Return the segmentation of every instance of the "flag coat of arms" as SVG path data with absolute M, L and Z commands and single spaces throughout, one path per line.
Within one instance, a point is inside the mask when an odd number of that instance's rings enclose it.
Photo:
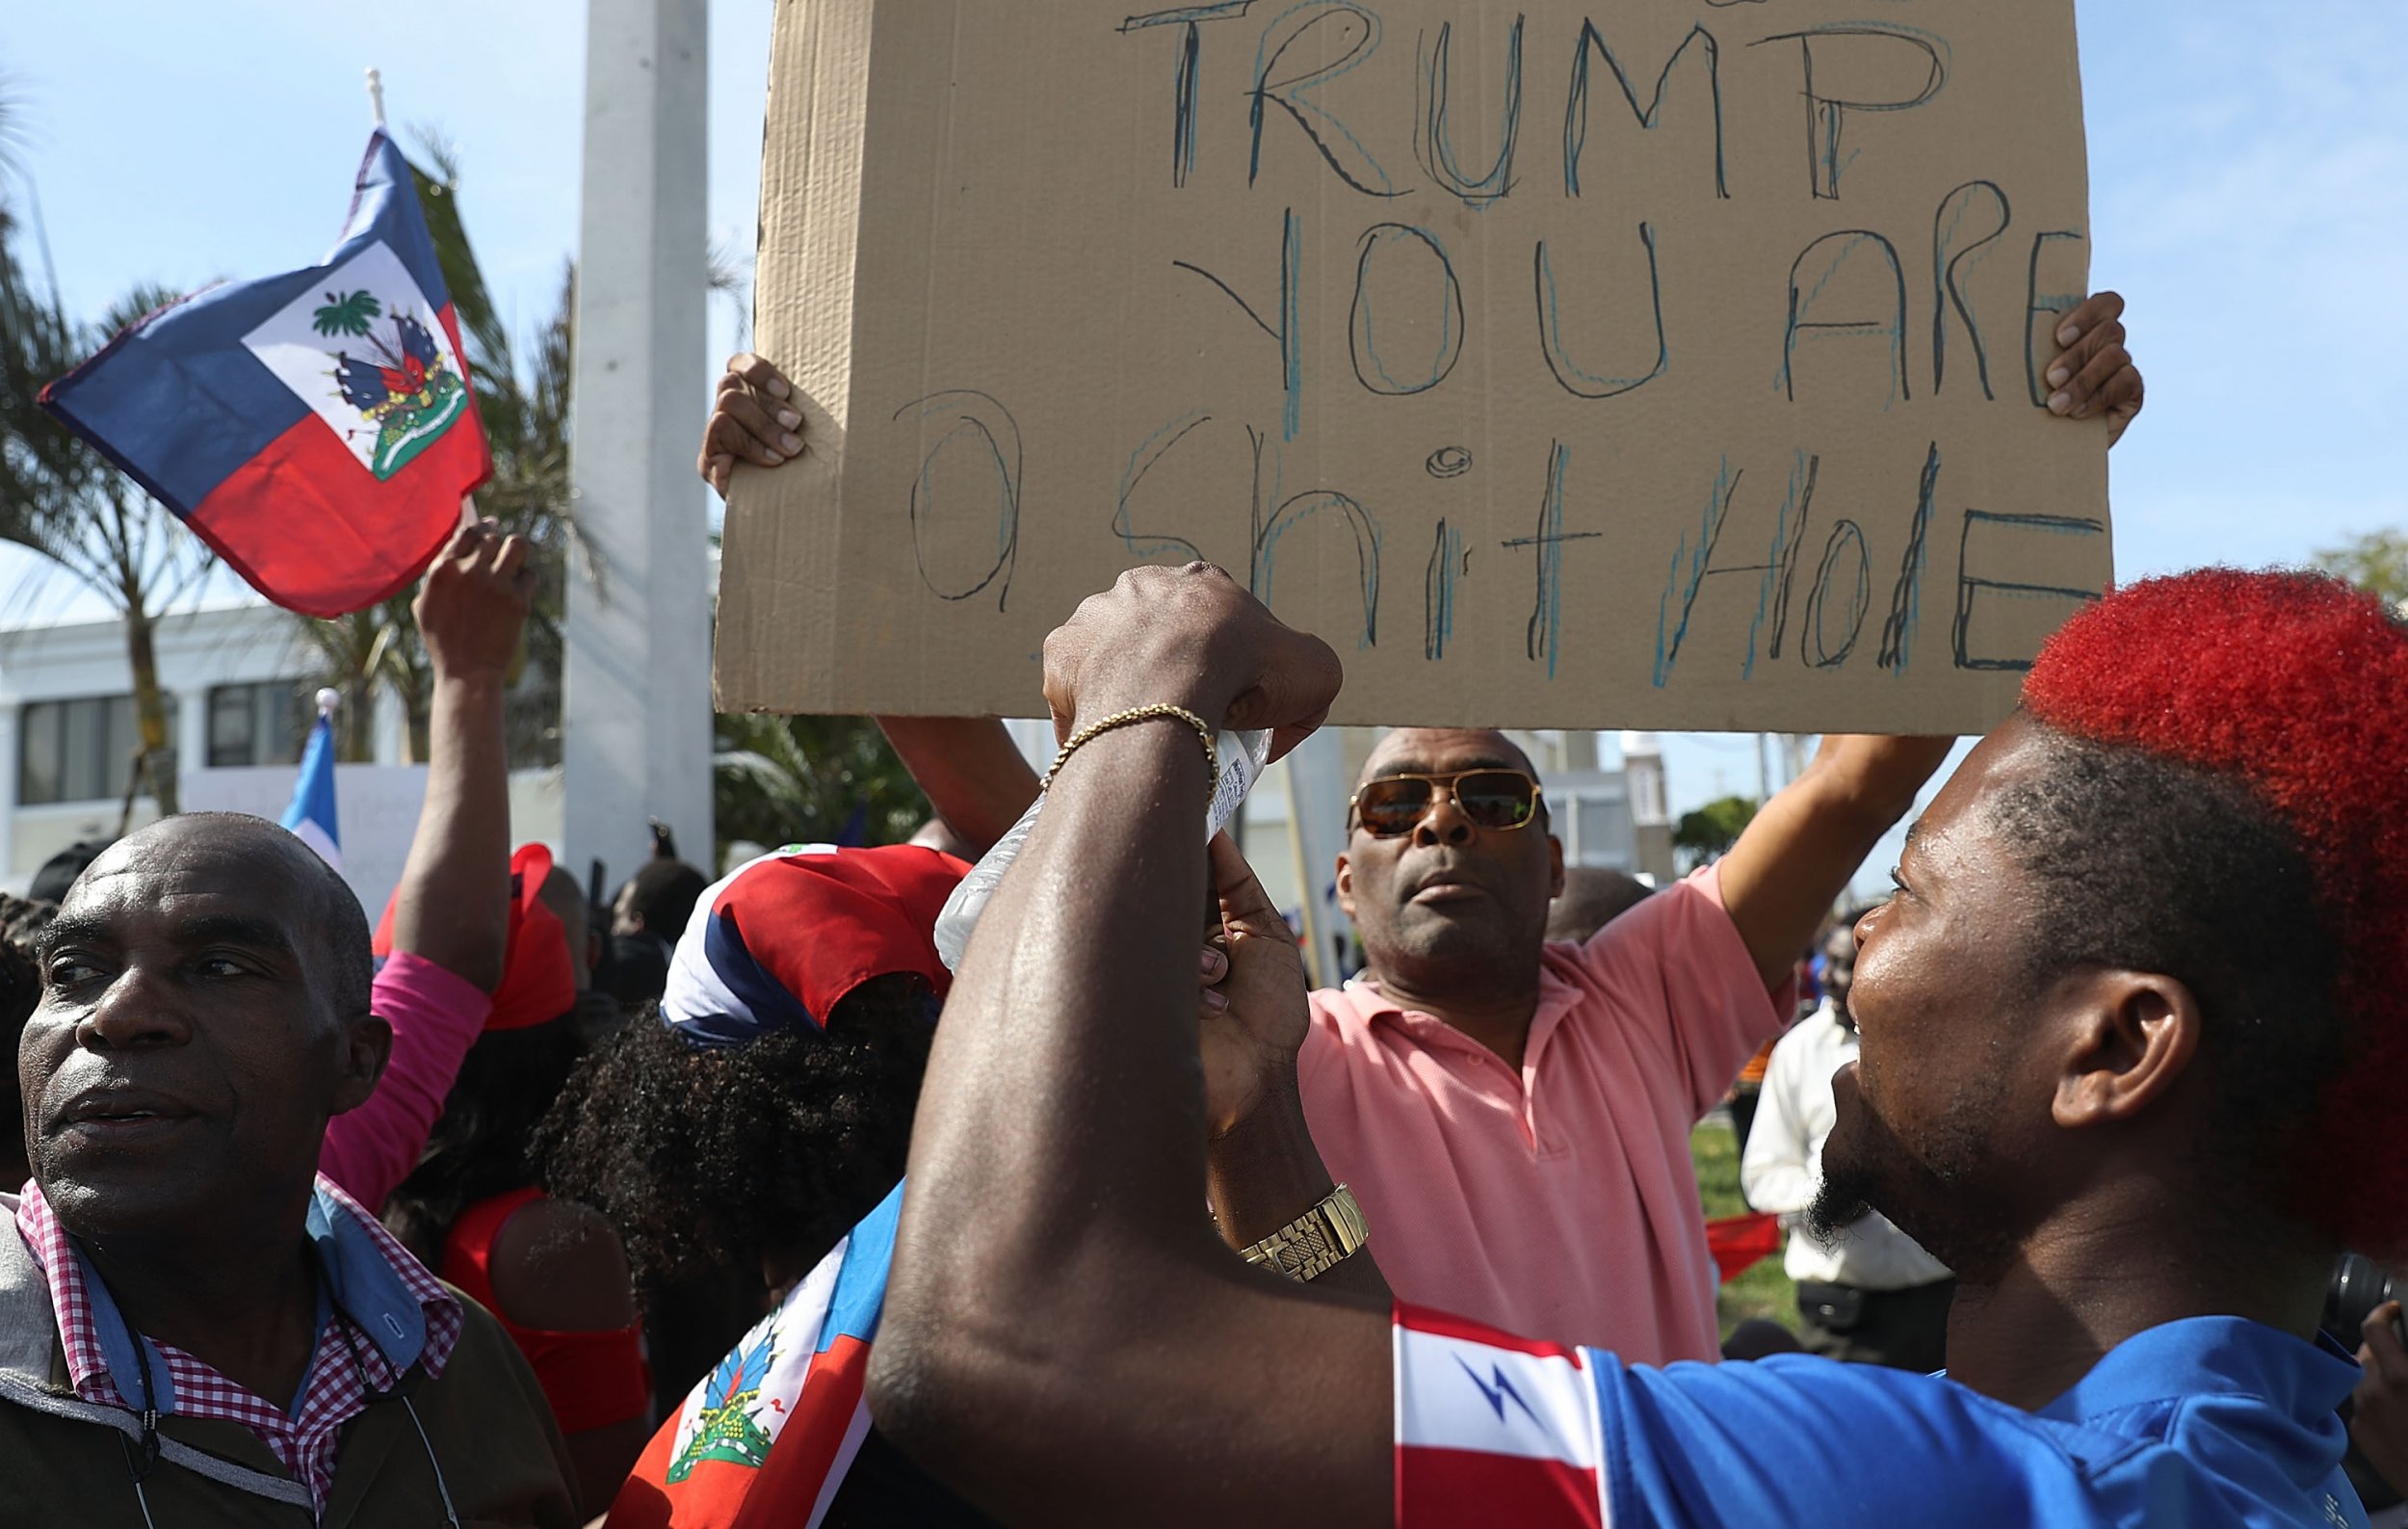
M 692 1392 L 644 1451 L 609 1511 L 607 1529 L 819 1529 L 871 1425 L 864 1397 L 870 1353 L 882 1310 L 903 1190 L 901 1182 Z
M 372 136 L 342 238 L 322 265 L 261 280 L 213 288 L 146 316 L 41 395 L 43 405 L 168 507 L 264 596 L 305 615 L 330 617 L 360 609 L 393 594 L 418 577 L 459 522 L 461 499 L 491 475 L 455 315 L 406 160 L 380 129 Z

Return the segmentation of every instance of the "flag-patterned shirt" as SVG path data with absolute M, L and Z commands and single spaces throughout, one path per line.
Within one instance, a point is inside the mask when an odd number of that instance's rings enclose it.
M 1522 1340 L 1452 1317 L 1399 1305 L 1394 1325 L 1397 1523 L 1407 1529 L 1499 1523 L 1529 1529 L 1664 1529 L 1808 1524 L 2130 1526 L 2365 1526 L 2365 1514 L 2339 1468 L 2347 1436 L 2335 1411 L 2359 1373 L 2340 1350 L 2236 1317 L 2201 1317 L 2167 1323 L 2126 1339 L 2055 1402 L 2028 1412 L 1939 1377 L 1789 1355 L 1753 1362 L 1627 1367 L 1610 1355 Z
M 231 1421 L 249 1428 L 310 1491 L 315 1512 L 323 1513 L 333 1479 L 343 1427 L 380 1394 L 392 1390 L 415 1362 L 440 1376 L 460 1334 L 463 1317 L 458 1302 L 357 1203 L 321 1175 L 307 1228 L 321 1261 L 316 1349 L 290 1410 L 245 1388 L 189 1352 L 131 1331 L 78 1247 L 31 1181 L 24 1187 L 16 1217 L 18 1232 L 42 1269 L 57 1317 L 68 1374 L 80 1400 L 140 1411 L 147 1404 L 163 1413 Z M 379 1310 L 349 1288 L 380 1264 L 419 1310 L 418 1331 L 387 1300 Z

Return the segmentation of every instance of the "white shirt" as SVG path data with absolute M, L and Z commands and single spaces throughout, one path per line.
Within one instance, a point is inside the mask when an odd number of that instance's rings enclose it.
M 1751 1206 L 1793 1219 L 1811 1204 L 1821 1184 L 1821 1149 L 1837 1120 L 1831 1077 L 1858 1056 L 1855 1031 L 1842 1024 L 1829 998 L 1789 1031 L 1772 1049 L 1741 1164 L 1741 1181 Z M 1784 1264 L 1791 1279 L 1876 1290 L 1902 1290 L 1950 1278 L 1950 1271 L 1874 1211 L 1844 1230 L 1828 1249 L 1814 1239 L 1801 1224 L 1793 1226 Z

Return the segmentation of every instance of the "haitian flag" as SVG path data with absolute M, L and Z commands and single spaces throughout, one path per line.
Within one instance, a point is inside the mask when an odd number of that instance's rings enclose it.
M 864 1393 L 870 1352 L 881 1313 L 904 1187 L 901 1183 L 698 1384 L 647 1446 L 613 1503 L 606 1529 L 819 1529 L 870 1427 Z
M 262 280 L 210 289 L 148 315 L 39 396 L 43 406 L 168 507 L 265 597 L 305 615 L 332 618 L 391 596 L 420 575 L 460 521 L 462 498 L 492 474 L 454 312 L 406 160 L 380 128 L 371 138 L 342 238 L 323 265 Z

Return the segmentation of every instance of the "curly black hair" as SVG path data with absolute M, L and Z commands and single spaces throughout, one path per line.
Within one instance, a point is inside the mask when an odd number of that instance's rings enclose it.
M 538 1122 L 559 1096 L 588 1050 L 580 1015 L 574 1011 L 560 1018 L 520 1029 L 487 1032 L 477 1041 L 465 1057 L 417 1167 L 386 1201 L 380 1220 L 430 1267 L 438 1267 L 451 1226 L 462 1210 L 482 1199 L 539 1182 L 531 1145 Z
M 534 1148 L 550 1193 L 596 1207 L 615 1225 L 647 1306 L 668 1286 L 730 1268 L 758 1270 L 767 1252 L 814 1263 L 888 1193 L 903 1173 L 912 1120 L 931 1042 L 937 1001 L 923 978 L 898 973 L 865 982 L 833 1008 L 825 1034 L 800 1028 L 772 1033 L 743 1045 L 706 1049 L 692 1046 L 651 1014 L 641 1015 L 580 1067 L 537 1132 Z

